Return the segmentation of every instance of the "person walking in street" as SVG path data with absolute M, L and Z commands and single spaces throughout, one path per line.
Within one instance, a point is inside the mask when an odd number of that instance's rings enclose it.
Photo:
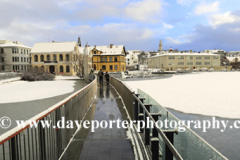
M 109 84 L 109 77 L 110 77 L 107 71 L 105 74 L 105 76 L 107 84 L 108 86 Z
M 98 73 L 99 78 L 100 86 L 102 85 L 103 87 L 103 73 L 101 68 L 100 71 Z

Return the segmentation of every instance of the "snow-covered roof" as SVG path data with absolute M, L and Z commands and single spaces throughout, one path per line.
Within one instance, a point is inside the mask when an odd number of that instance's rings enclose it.
M 51 42 L 49 43 L 35 43 L 32 49 L 31 53 L 43 53 L 60 52 L 70 52 L 74 51 L 74 48 L 76 44 L 76 42 Z
M 149 58 L 157 57 L 162 56 L 220 56 L 218 54 L 206 53 L 166 53 L 164 54 L 158 55 L 150 57 Z
M 14 43 L 2 43 L 4 44 L 0 44 L 0 47 L 18 47 L 31 49 L 31 47 L 20 44 Z
M 124 50 L 124 45 L 113 45 L 112 47 L 108 46 L 96 46 L 96 49 L 100 51 L 102 51 L 102 54 L 100 55 L 121 55 L 122 53 L 123 48 Z
M 231 62 L 234 62 L 236 58 L 238 59 L 238 63 L 240 61 L 240 57 L 225 57 Z

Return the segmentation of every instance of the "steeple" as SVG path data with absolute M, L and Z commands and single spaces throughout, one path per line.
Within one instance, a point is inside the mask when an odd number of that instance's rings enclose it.
M 81 47 L 81 41 L 79 36 L 78 39 L 78 46 Z
M 159 47 L 158 51 L 162 51 L 163 49 L 162 45 L 162 41 L 160 40 L 159 45 Z

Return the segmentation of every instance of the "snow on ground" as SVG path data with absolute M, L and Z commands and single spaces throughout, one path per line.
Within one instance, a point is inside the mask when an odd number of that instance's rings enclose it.
M 0 85 L 8 83 L 13 81 L 17 81 L 21 79 L 21 77 L 14 77 L 16 78 L 12 78 L 1 80 L 0 81 Z
M 214 116 L 232 118 L 240 118 L 240 84 L 239 86 L 240 78 L 240 72 L 205 72 L 203 73 L 199 73 L 180 75 L 176 75 L 170 78 L 154 80 L 130 81 L 124 82 L 131 88 L 136 91 L 138 88 L 142 90 L 148 94 L 160 104 L 164 107 L 173 109 L 187 113 L 207 115 L 210 116 Z
M 5 85 L 0 85 L 0 103 L 8 103 L 19 102 L 30 101 L 34 100 L 43 99 L 51 97 L 53 97 L 69 93 L 74 91 L 74 89 L 75 81 L 37 81 L 33 82 L 21 81 L 15 81 L 17 82 L 12 82 Z
M 62 80 L 75 79 L 81 79 L 77 76 L 55 76 L 55 80 Z

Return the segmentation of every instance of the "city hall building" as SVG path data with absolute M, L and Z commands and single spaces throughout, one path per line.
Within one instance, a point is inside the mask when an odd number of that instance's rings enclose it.
M 91 54 L 93 58 L 92 57 L 92 62 L 94 70 L 98 70 L 102 69 L 103 72 L 107 72 L 106 71 L 110 72 L 125 71 L 126 69 L 126 57 L 125 59 L 126 53 L 124 45 L 116 45 L 110 44 L 110 46 L 94 46 L 92 50 L 90 51 L 92 52 Z
M 48 43 L 35 43 L 33 47 L 31 52 L 32 62 L 32 69 L 36 71 L 37 70 L 41 70 L 47 72 L 59 74 L 64 75 L 76 75 L 76 68 L 75 70 L 76 60 L 74 59 L 74 55 L 76 55 L 80 54 L 79 52 L 78 45 L 80 45 L 76 42 L 53 42 L 55 41 Z

